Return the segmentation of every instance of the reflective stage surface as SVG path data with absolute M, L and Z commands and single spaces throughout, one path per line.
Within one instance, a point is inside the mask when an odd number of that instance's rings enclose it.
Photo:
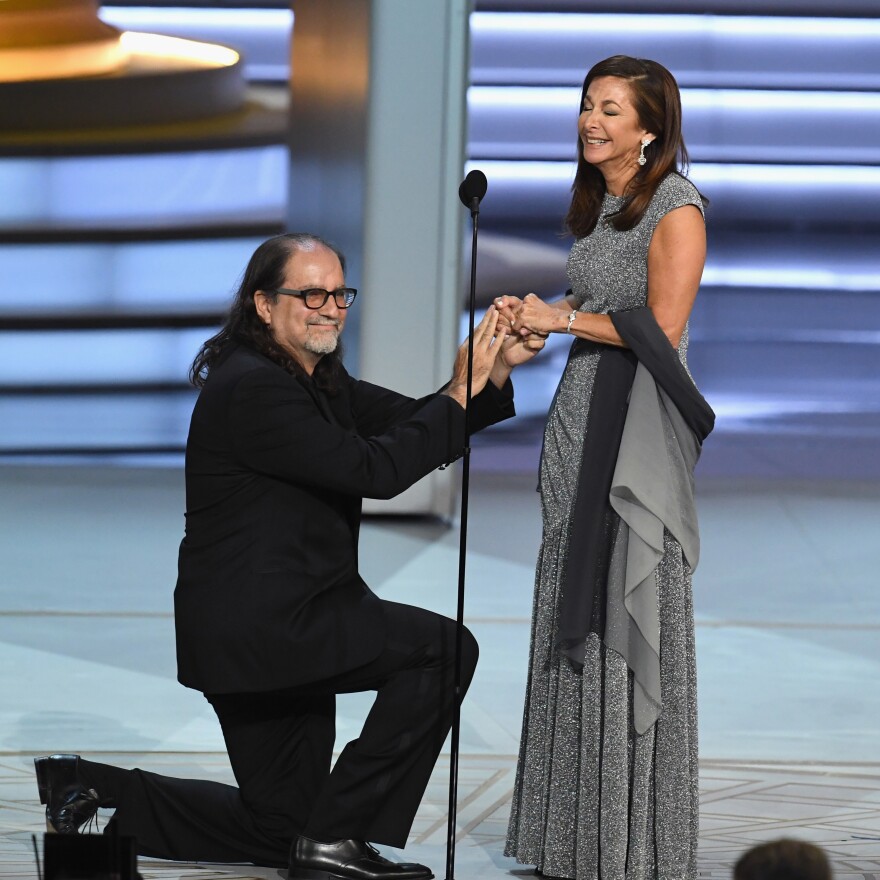
M 754 842 L 788 834 L 821 843 L 832 854 L 837 878 L 880 877 L 880 762 L 875 749 L 879 724 L 880 606 L 874 574 L 880 565 L 880 484 L 849 479 L 763 480 L 716 475 L 723 469 L 708 448 L 699 490 L 704 547 L 695 582 L 701 715 L 701 877 L 726 879 L 738 854 Z M 78 751 L 101 760 L 173 774 L 232 781 L 218 725 L 204 699 L 176 684 L 171 601 L 183 507 L 182 474 L 176 467 L 0 467 L 0 553 L 3 589 L 0 610 L 0 662 L 5 690 L 0 712 L 0 878 L 36 878 L 30 834 L 43 831 L 30 758 L 51 751 Z M 481 662 L 464 710 L 456 878 L 530 876 L 530 869 L 501 856 L 514 771 L 524 685 L 534 558 L 540 536 L 538 502 L 529 463 L 535 447 L 520 447 L 524 467 L 510 472 L 506 447 L 485 443 L 474 451 L 470 518 L 467 619 L 481 643 Z M 435 521 L 372 520 L 362 529 L 362 568 L 367 580 L 382 596 L 453 613 L 459 533 Z M 441 759 L 405 852 L 444 875 L 447 760 Z M 140 869 L 145 878 L 277 877 L 279 872 L 230 866 L 174 865 L 143 860 Z M 340 698 L 337 747 L 356 735 L 370 695 Z

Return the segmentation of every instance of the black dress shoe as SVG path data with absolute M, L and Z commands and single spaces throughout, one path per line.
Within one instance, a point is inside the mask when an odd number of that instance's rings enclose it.
M 376 849 L 363 841 L 347 839 L 328 843 L 323 843 L 299 836 L 293 842 L 288 876 L 289 880 L 431 880 L 434 876 L 428 867 L 415 863 L 396 863 L 382 857 Z
M 76 834 L 82 826 L 96 815 L 100 802 L 97 792 L 93 789 L 85 789 L 78 779 L 78 769 L 79 755 L 57 754 L 34 759 L 40 799 L 41 804 L 46 805 L 46 819 L 47 831 L 65 834 Z

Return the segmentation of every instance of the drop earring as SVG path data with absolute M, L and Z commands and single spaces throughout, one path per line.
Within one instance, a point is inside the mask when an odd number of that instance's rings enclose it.
M 647 161 L 645 154 L 645 147 L 652 142 L 648 139 L 643 139 L 641 142 L 641 147 L 639 156 L 637 161 L 640 166 L 644 166 Z

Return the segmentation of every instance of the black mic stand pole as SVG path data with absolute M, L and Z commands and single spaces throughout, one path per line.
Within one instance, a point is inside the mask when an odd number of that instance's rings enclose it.
M 479 206 L 487 188 L 486 176 L 480 171 L 475 170 L 470 172 L 460 186 L 458 195 L 465 206 L 469 208 L 472 220 L 472 241 L 469 304 L 468 351 L 466 381 L 465 431 L 462 461 L 462 468 L 458 586 L 455 650 L 453 719 L 451 729 L 451 743 L 446 867 L 445 880 L 454 880 L 454 864 L 455 856 L 461 708 L 462 696 L 462 636 L 464 625 L 465 580 L 468 516 L 473 358 L 473 337 L 475 321 L 475 296 Z

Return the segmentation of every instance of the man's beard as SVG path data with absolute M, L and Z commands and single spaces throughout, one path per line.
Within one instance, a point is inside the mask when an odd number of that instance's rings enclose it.
M 308 351 L 313 354 L 322 355 L 330 354 L 337 349 L 339 340 L 339 330 L 336 326 L 334 334 L 321 330 L 314 337 L 308 332 L 302 346 Z

